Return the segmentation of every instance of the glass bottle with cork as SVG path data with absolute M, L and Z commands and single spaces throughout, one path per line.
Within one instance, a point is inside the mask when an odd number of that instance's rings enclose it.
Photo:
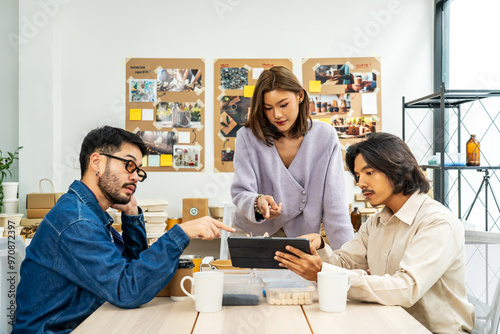
M 355 233 L 356 232 L 359 230 L 359 229 L 361 225 L 361 214 L 357 207 L 354 207 L 353 211 L 351 213 L 351 222 Z
M 476 139 L 476 135 L 475 134 L 471 134 L 471 138 L 467 141 L 466 146 L 466 162 L 467 166 L 479 166 L 480 164 L 480 142 Z

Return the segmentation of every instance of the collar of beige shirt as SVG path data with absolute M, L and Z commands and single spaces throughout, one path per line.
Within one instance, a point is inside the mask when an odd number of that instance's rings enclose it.
M 385 207 L 379 215 L 377 225 L 381 223 L 384 225 L 388 224 L 394 216 L 401 221 L 411 226 L 421 206 L 427 197 L 427 194 L 415 192 L 410 197 L 406 202 L 401 208 L 401 209 L 394 214 L 392 212 L 389 208 Z

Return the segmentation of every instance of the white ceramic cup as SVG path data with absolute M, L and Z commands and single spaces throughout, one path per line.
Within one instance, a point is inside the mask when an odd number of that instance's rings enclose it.
M 195 272 L 192 277 L 186 276 L 181 280 L 180 285 L 183 292 L 195 301 L 195 310 L 199 312 L 216 312 L 221 311 L 222 307 L 223 290 L 224 280 L 224 273 L 216 271 L 203 271 L 201 272 Z M 184 287 L 184 283 L 186 280 L 190 280 L 194 288 L 194 295 L 188 292 Z
M 349 274 L 330 271 L 318 272 L 318 286 L 319 306 L 321 311 L 328 312 L 344 312 L 346 308 L 347 292 L 351 284 L 351 280 Z

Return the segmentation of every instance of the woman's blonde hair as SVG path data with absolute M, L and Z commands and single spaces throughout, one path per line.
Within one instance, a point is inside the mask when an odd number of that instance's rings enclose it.
M 297 93 L 303 92 L 304 95 L 302 101 L 299 105 L 299 110 L 297 119 L 290 129 L 288 134 L 293 138 L 297 138 L 303 136 L 312 126 L 312 121 L 309 110 L 309 101 L 307 91 L 301 85 L 293 73 L 288 68 L 281 66 L 275 66 L 271 68 L 264 70 L 261 74 L 256 84 L 247 121 L 244 127 L 249 127 L 255 136 L 267 145 L 272 147 L 274 139 L 278 139 L 284 136 L 267 118 L 263 109 L 263 101 L 265 93 L 275 90 L 287 91 Z

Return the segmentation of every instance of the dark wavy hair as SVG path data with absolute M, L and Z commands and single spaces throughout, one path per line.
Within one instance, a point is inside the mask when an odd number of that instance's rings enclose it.
M 104 126 L 91 130 L 85 137 L 82 144 L 79 159 L 82 179 L 89 165 L 90 156 L 95 152 L 110 154 L 113 154 L 119 150 L 124 142 L 137 146 L 140 150 L 143 156 L 147 154 L 147 148 L 143 141 L 138 135 L 119 128 Z
M 264 70 L 259 77 L 255 87 L 248 119 L 245 126 L 250 128 L 255 136 L 268 146 L 273 146 L 273 139 L 278 139 L 284 136 L 266 117 L 263 107 L 264 94 L 274 90 L 288 91 L 296 93 L 303 92 L 304 96 L 303 100 L 299 105 L 299 111 L 297 119 L 290 129 L 289 133 L 292 138 L 298 138 L 304 135 L 312 126 L 312 121 L 309 110 L 309 100 L 307 92 L 301 85 L 291 70 L 282 66 L 275 66 L 271 68 Z
M 364 141 L 355 144 L 349 147 L 346 153 L 346 164 L 351 172 L 357 180 L 354 170 L 354 160 L 360 154 L 369 166 L 385 174 L 394 187 L 393 194 L 398 194 L 409 195 L 418 191 L 421 193 L 427 193 L 430 188 L 429 182 L 423 174 L 415 158 L 407 145 L 403 140 L 396 136 L 388 133 L 373 133 Z

